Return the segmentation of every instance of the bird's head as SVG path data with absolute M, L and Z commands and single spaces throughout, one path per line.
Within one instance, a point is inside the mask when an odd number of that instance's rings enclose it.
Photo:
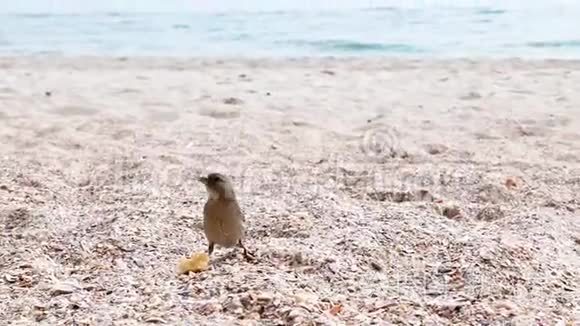
M 235 199 L 235 195 L 232 184 L 229 178 L 219 173 L 211 173 L 206 177 L 200 177 L 198 180 L 205 185 L 209 195 L 209 199 Z

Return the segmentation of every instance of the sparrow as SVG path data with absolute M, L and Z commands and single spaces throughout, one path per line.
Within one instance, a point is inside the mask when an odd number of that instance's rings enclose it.
M 200 177 L 198 180 L 205 185 L 208 194 L 208 198 L 203 210 L 204 219 L 203 224 L 204 232 L 208 242 L 208 256 L 211 255 L 216 244 L 220 246 L 228 248 L 236 246 L 242 247 L 245 259 L 255 259 L 244 245 L 243 241 L 245 234 L 245 218 L 241 210 L 236 197 L 232 183 L 229 178 L 222 174 L 216 173 L 211 173 L 206 177 Z

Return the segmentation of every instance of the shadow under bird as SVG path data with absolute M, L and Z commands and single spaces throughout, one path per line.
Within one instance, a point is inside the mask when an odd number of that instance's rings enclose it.
M 220 246 L 228 248 L 238 246 L 242 248 L 245 259 L 254 259 L 253 255 L 247 250 L 243 243 L 245 232 L 245 218 L 241 210 L 236 198 L 232 183 L 229 178 L 224 175 L 217 173 L 212 173 L 205 177 L 200 177 L 198 180 L 205 185 L 208 193 L 208 199 L 204 207 L 204 220 L 203 225 L 205 234 L 208 241 L 208 255 L 211 255 L 216 244 Z

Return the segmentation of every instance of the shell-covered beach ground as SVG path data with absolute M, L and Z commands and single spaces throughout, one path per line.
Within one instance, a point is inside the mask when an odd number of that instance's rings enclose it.
M 147 323 L 177 325 L 391 325 L 575 325 L 580 322 L 580 196 L 580 63 L 571 61 L 471 60 L 427 61 L 380 59 L 223 60 L 143 58 L 95 58 L 19 57 L 0 60 L 0 319 L 11 325 L 141 325 Z M 216 171 L 231 176 L 247 221 L 247 246 L 257 255 L 257 262 L 244 261 L 241 250 L 216 248 L 206 272 L 177 275 L 179 259 L 207 249 L 202 229 L 202 208 L 207 195 L 196 177 Z

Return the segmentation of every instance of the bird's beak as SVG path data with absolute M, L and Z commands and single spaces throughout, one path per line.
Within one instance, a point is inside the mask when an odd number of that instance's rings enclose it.
M 199 176 L 198 181 L 204 184 L 205 185 L 207 185 L 208 181 L 207 177 L 200 177 Z

